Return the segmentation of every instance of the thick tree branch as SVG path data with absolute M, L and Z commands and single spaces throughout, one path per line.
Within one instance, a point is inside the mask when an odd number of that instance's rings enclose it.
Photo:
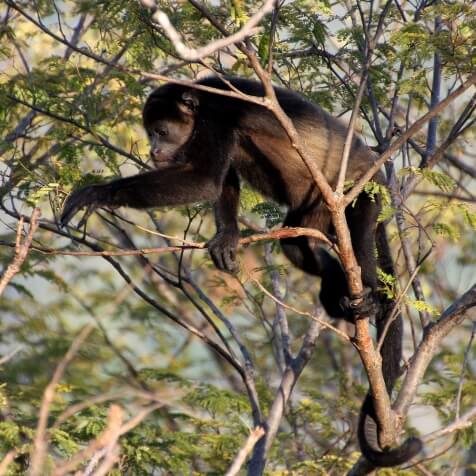
M 424 329 L 424 336 L 415 354 L 412 359 L 400 391 L 393 407 L 395 412 L 401 417 L 407 414 L 410 405 L 414 398 L 418 386 L 422 381 L 424 374 L 436 352 L 439 350 L 441 341 L 467 317 L 468 310 L 476 306 L 476 283 L 469 290 L 444 311 L 440 318 L 435 323 L 431 323 Z
M 435 51 L 434 55 L 433 70 L 433 76 L 430 105 L 430 109 L 432 109 L 440 102 L 441 77 L 442 71 L 441 56 L 439 52 Z M 436 147 L 437 131 L 439 120 L 438 116 L 434 116 L 429 122 L 428 127 L 427 141 L 425 155 L 420 164 L 420 168 L 425 166 L 429 156 L 433 155 Z M 435 23 L 434 34 L 437 36 L 441 29 L 441 17 L 437 16 L 435 19 Z
M 476 167 L 473 167 L 465 163 L 464 161 L 457 157 L 451 154 L 445 154 L 444 158 L 454 166 L 461 170 L 472 177 L 472 178 L 476 178 Z
M 277 119 L 290 139 L 291 144 L 300 156 L 309 171 L 321 193 L 331 215 L 332 223 L 336 232 L 339 249 L 339 256 L 342 262 L 347 279 L 351 296 L 361 296 L 363 292 L 360 268 L 354 255 L 349 229 L 347 225 L 345 214 L 346 201 L 332 190 L 326 178 L 304 146 L 292 122 L 282 109 L 278 101 L 269 75 L 262 67 L 254 51 L 248 45 L 244 51 L 257 75 L 262 82 L 265 93 L 264 103 Z M 380 426 L 381 444 L 389 445 L 393 442 L 395 435 L 395 417 L 390 405 L 390 400 L 382 373 L 381 357 L 374 345 L 370 335 L 369 322 L 369 316 L 363 316 L 355 322 L 356 333 L 354 341 L 367 373 L 374 401 L 375 410 Z
M 267 417 L 263 425 L 266 430 L 265 434 L 256 444 L 254 453 L 249 463 L 248 470 L 248 476 L 257 476 L 262 475 L 265 467 L 267 455 L 273 441 L 277 432 L 288 402 L 294 387 L 301 374 L 311 357 L 321 328 L 321 324 L 313 320 L 307 332 L 300 350 L 297 356 L 285 369 L 275 398 L 272 404 Z

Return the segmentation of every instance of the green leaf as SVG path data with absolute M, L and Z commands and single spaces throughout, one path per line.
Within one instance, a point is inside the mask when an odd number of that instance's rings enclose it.
M 438 222 L 440 223 L 434 223 L 431 225 L 433 230 L 436 234 L 444 237 L 449 239 L 453 241 L 457 241 L 460 237 L 460 231 L 453 226 L 452 226 L 446 223 Z

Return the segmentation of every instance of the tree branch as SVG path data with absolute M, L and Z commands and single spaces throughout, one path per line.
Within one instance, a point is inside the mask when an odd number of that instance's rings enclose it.
M 422 440 L 426 443 L 430 442 L 443 436 L 446 436 L 452 433 L 468 428 L 472 426 L 473 422 L 476 418 L 476 406 L 473 406 L 459 417 L 453 422 L 445 427 L 424 436 Z
M 276 0 L 267 0 L 263 5 L 248 21 L 240 30 L 221 39 L 211 42 L 205 46 L 197 49 L 186 46 L 182 40 L 180 33 L 174 27 L 165 13 L 157 8 L 157 3 L 153 0 L 140 0 L 144 6 L 153 10 L 153 19 L 162 26 L 166 35 L 172 43 L 177 52 L 184 60 L 191 61 L 198 61 L 228 46 L 241 42 L 246 38 L 254 34 L 258 31 L 257 26 L 264 16 L 272 11 Z
M 374 165 L 362 176 L 351 190 L 345 197 L 345 202 L 347 206 L 352 203 L 362 191 L 365 185 L 391 156 L 395 152 L 410 138 L 417 132 L 430 120 L 439 114 L 458 97 L 476 83 L 476 73 L 468 78 L 459 88 L 449 95 L 432 109 L 419 119 L 396 140 L 388 148 L 376 161 Z
M 0 280 L 0 295 L 2 294 L 8 284 L 19 271 L 28 254 L 35 231 L 38 227 L 40 214 L 40 208 L 35 208 L 32 213 L 30 220 L 30 226 L 26 237 L 22 244 L 21 240 L 23 227 L 24 217 L 21 216 L 18 223 L 17 230 L 15 248 L 15 256 L 13 262 L 7 267 Z
M 250 434 L 247 439 L 245 443 L 235 458 L 232 464 L 224 476 L 233 476 L 237 475 L 245 461 L 247 456 L 253 449 L 256 443 L 265 433 L 263 427 L 256 427 Z
M 189 240 L 183 240 L 177 237 L 168 238 L 186 243 L 184 245 L 174 246 L 117 250 L 85 251 L 69 251 L 51 248 L 36 246 L 31 246 L 31 250 L 47 255 L 84 256 L 107 256 L 111 257 L 118 256 L 135 256 L 151 254 L 161 254 L 180 251 L 199 249 L 205 249 L 209 246 L 207 242 L 193 242 Z M 279 240 L 285 238 L 292 238 L 301 236 L 305 236 L 319 240 L 327 244 L 337 250 L 337 248 L 329 239 L 326 235 L 318 230 L 310 228 L 292 227 L 285 227 L 268 232 L 254 235 L 239 239 L 239 245 L 244 246 L 262 241 L 273 240 Z M 13 244 L 0 240 L 0 245 L 13 247 Z
M 266 433 L 256 445 L 254 453 L 249 463 L 248 470 L 248 476 L 255 476 L 262 475 L 265 467 L 268 452 L 274 439 L 283 416 L 289 399 L 293 389 L 302 372 L 309 361 L 312 355 L 322 325 L 318 321 L 313 321 L 310 326 L 307 332 L 300 350 L 296 358 L 292 360 L 291 364 L 286 366 L 275 398 L 272 404 L 267 418 L 263 425 L 266 429 Z
M 467 311 L 476 305 L 476 283 L 470 289 L 445 310 L 439 319 L 434 323 L 430 323 L 424 330 L 424 336 L 413 357 L 410 365 L 393 408 L 396 413 L 401 417 L 407 414 L 410 405 L 414 398 L 418 386 L 422 381 L 424 374 L 434 355 L 438 351 L 441 341 L 456 327 L 466 318 Z
M 94 329 L 93 325 L 86 325 L 74 340 L 64 357 L 55 369 L 52 379 L 44 391 L 39 413 L 38 423 L 34 440 L 34 449 L 31 458 L 31 462 L 29 476 L 40 476 L 43 472 L 43 466 L 47 453 L 48 442 L 47 441 L 47 430 L 49 411 L 54 398 L 57 386 L 62 378 L 65 371 L 85 340 Z

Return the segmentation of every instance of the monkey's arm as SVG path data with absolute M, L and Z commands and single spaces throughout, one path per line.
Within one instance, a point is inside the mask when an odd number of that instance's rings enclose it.
M 126 206 L 134 208 L 144 208 L 161 206 L 178 205 L 208 200 L 214 201 L 218 198 L 221 187 L 221 179 L 218 171 L 208 170 L 194 167 L 189 164 L 175 164 L 161 170 L 156 170 L 117 180 L 104 184 L 88 186 L 75 191 L 68 197 L 64 205 L 61 221 L 61 225 L 66 225 L 81 208 L 87 207 L 90 214 L 96 207 L 109 206 L 113 207 Z
M 232 273 L 236 273 L 239 268 L 236 258 L 236 251 L 239 238 L 239 230 L 237 220 L 239 201 L 240 188 L 239 177 L 234 169 L 230 167 L 225 178 L 222 188 L 221 194 L 215 204 L 214 209 L 217 232 L 214 238 L 208 243 L 208 247 L 212 260 L 217 268 Z

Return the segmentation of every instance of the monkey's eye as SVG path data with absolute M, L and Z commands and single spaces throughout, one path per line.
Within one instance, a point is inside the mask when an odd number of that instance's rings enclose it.
M 162 136 L 166 136 L 168 133 L 168 131 L 163 129 L 155 129 L 155 131 L 154 131 L 157 135 Z

